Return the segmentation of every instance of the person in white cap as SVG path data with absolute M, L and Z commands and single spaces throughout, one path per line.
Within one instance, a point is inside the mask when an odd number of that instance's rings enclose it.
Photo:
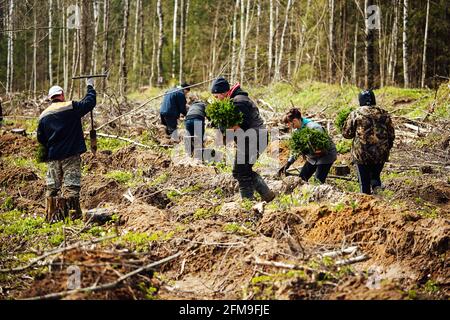
M 46 218 L 49 223 L 65 219 L 70 211 L 75 213 L 71 218 L 77 219 L 83 217 L 79 201 L 79 197 L 81 186 L 81 154 L 87 151 L 82 128 L 81 118 L 90 112 L 96 105 L 96 94 L 93 79 L 86 79 L 87 95 L 80 101 L 66 101 L 63 88 L 56 86 L 51 87 L 48 94 L 51 103 L 49 107 L 43 111 L 39 118 L 37 133 L 38 142 L 45 148 L 45 159 L 48 164 L 46 179 L 47 190 L 46 195 Z M 58 195 L 63 187 L 62 196 Z

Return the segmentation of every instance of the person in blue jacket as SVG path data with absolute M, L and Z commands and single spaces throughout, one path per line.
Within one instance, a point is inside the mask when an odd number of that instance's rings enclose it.
M 51 105 L 40 114 L 37 132 L 37 140 L 46 150 L 46 160 L 48 167 L 46 178 L 47 189 L 46 194 L 46 217 L 49 222 L 64 219 L 68 212 L 72 211 L 76 214 L 71 218 L 81 218 L 82 214 L 79 201 L 79 197 L 81 186 L 81 154 L 87 151 L 81 121 L 82 117 L 89 113 L 96 105 L 96 93 L 93 79 L 87 79 L 87 95 L 80 101 L 66 101 L 63 88 L 54 85 L 49 91 L 48 97 L 51 101 Z M 62 190 L 62 197 L 57 197 Z
M 322 183 L 325 183 L 330 170 L 337 157 L 337 151 L 334 143 L 330 137 L 330 147 L 326 150 L 318 150 L 314 153 L 305 155 L 306 161 L 300 173 L 300 177 L 307 182 L 315 173 L 315 178 Z M 283 120 L 292 130 L 301 130 L 304 128 L 309 128 L 313 130 L 317 130 L 321 132 L 325 132 L 324 128 L 319 124 L 309 119 L 302 116 L 301 112 L 296 108 L 292 108 L 285 116 Z M 297 159 L 296 155 L 291 155 L 287 162 L 278 172 L 278 176 L 286 175 L 288 169 Z
M 186 106 L 187 102 L 186 97 L 189 91 L 190 91 L 189 84 L 184 83 L 179 86 L 168 91 L 165 95 L 161 104 L 160 108 L 160 112 L 161 122 L 166 128 L 166 133 L 169 137 L 177 129 L 178 121 L 182 113 L 184 116 L 187 114 L 187 110 Z

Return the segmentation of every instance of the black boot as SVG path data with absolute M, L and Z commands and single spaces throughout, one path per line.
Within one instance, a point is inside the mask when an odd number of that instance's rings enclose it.
M 241 198 L 242 200 L 246 199 L 250 200 L 254 200 L 254 189 L 253 182 L 251 179 L 241 178 L 237 181 L 239 182 L 239 187 Z
M 253 180 L 253 184 L 255 188 L 256 192 L 258 192 L 261 196 L 262 200 L 267 202 L 271 202 L 275 197 L 276 196 L 274 192 L 270 190 L 263 178 L 258 174 L 254 172 Z
M 68 197 L 66 201 L 67 201 L 67 204 L 68 214 L 71 220 L 81 219 L 83 216 L 79 200 L 79 197 Z

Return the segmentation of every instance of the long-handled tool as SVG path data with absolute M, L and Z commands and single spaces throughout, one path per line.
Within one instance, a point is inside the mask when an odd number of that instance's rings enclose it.
M 97 134 L 94 125 L 94 120 L 93 113 L 91 110 L 90 114 L 91 122 L 91 129 L 89 134 L 90 136 L 90 147 L 91 151 L 95 156 L 97 149 Z M 90 78 L 105 78 L 109 75 L 106 72 L 105 74 L 89 75 L 83 75 L 72 77 L 73 80 L 85 79 Z

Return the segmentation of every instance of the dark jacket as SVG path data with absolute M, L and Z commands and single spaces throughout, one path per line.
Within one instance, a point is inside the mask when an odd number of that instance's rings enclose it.
M 81 101 L 53 102 L 47 109 L 43 111 L 39 118 L 39 122 L 37 132 L 37 139 L 47 149 L 48 155 L 47 161 L 61 160 L 87 151 L 83 133 L 81 119 L 83 116 L 92 111 L 96 104 L 96 92 L 92 86 L 88 86 L 86 95 Z
M 255 103 L 248 97 L 248 93 L 243 91 L 239 86 L 231 95 L 231 98 L 234 104 L 238 109 L 239 111 L 243 113 L 243 122 L 240 126 L 244 131 L 251 128 L 256 129 L 265 129 L 264 121 L 260 115 L 259 110 Z
M 335 162 L 337 158 L 337 150 L 333 140 L 329 136 L 330 146 L 328 150 L 321 150 L 325 153 L 320 156 L 313 154 L 309 154 L 305 155 L 308 162 L 313 165 L 320 165 L 331 164 Z M 301 130 L 304 128 L 308 128 L 313 130 L 317 130 L 325 133 L 325 129 L 319 124 L 306 118 L 303 118 L 302 127 L 295 130 Z M 290 163 L 294 163 L 298 157 L 292 154 L 288 161 Z
M 187 103 L 185 95 L 182 88 L 175 88 L 168 91 L 164 97 L 160 109 L 160 114 L 166 116 L 170 116 L 178 118 L 180 117 L 180 114 L 186 115 L 187 112 L 186 107 L 186 103 Z
M 390 116 L 388 112 L 376 106 L 362 106 L 351 113 L 344 124 L 342 133 L 345 139 L 353 139 L 352 152 L 353 161 L 358 164 L 380 164 L 388 161 L 390 152 L 395 139 L 395 130 Z
M 204 121 L 206 116 L 206 111 L 205 113 L 206 105 L 204 102 L 198 101 L 196 102 L 194 102 L 190 107 L 186 115 L 186 120 L 194 119 L 198 119 Z

